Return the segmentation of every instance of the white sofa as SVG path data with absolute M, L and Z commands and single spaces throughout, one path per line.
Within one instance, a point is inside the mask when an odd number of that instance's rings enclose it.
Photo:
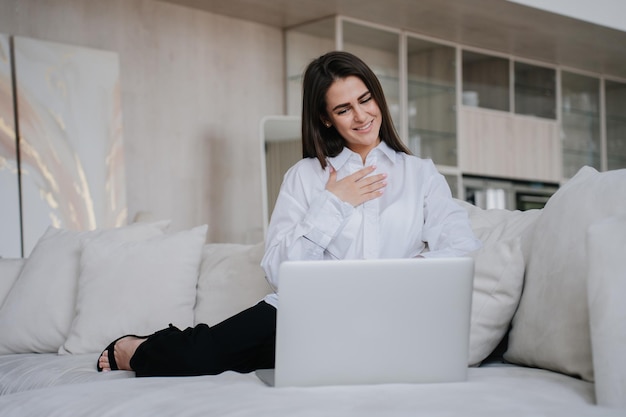
M 503 416 L 626 416 L 626 303 L 621 302 L 626 290 L 626 170 L 601 173 L 585 167 L 552 197 L 544 209 L 530 211 L 482 210 L 463 202 L 476 233 L 484 241 L 484 248 L 472 255 L 476 259 L 475 286 L 472 310 L 468 382 L 444 384 L 397 384 L 303 388 L 269 388 L 252 373 L 180 378 L 134 378 L 133 372 L 96 373 L 96 358 L 103 347 L 116 336 L 127 333 L 150 333 L 172 322 L 181 328 L 198 322 L 215 323 L 260 300 L 270 289 L 259 266 L 264 245 L 204 244 L 206 226 L 176 233 L 164 233 L 167 222 L 136 224 L 120 229 L 77 233 L 49 228 L 28 259 L 0 259 L 0 416 L 164 416 L 168 415 L 203 416 Z M 503 359 L 491 354 L 508 333 L 508 343 Z

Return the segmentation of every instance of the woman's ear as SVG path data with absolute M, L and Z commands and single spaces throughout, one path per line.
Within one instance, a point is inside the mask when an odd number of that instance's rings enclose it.
M 329 128 L 333 125 L 332 124 L 328 119 L 328 116 L 325 114 L 321 114 L 319 115 L 321 123 L 327 128 Z

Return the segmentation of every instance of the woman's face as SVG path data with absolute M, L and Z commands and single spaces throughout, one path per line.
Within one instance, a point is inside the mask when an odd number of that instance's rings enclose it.
M 322 121 L 331 123 L 346 142 L 346 146 L 353 151 L 360 154 L 364 161 L 368 153 L 380 143 L 379 133 L 382 121 L 380 109 L 362 80 L 354 75 L 336 80 L 332 83 L 326 94 L 326 100 L 328 120 Z

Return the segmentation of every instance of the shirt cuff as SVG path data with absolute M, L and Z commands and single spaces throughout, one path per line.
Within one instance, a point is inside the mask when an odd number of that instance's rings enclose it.
M 324 190 L 311 206 L 309 211 L 304 221 L 311 226 L 311 229 L 305 236 L 308 240 L 325 249 L 336 235 L 346 220 L 355 210 L 353 206 L 341 200 L 328 190 Z

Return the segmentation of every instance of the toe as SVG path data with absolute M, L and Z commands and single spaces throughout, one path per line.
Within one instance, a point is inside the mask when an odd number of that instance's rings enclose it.
M 105 350 L 102 354 L 99 359 L 99 365 L 103 372 L 104 371 L 109 371 L 111 370 L 108 358 L 108 351 Z

